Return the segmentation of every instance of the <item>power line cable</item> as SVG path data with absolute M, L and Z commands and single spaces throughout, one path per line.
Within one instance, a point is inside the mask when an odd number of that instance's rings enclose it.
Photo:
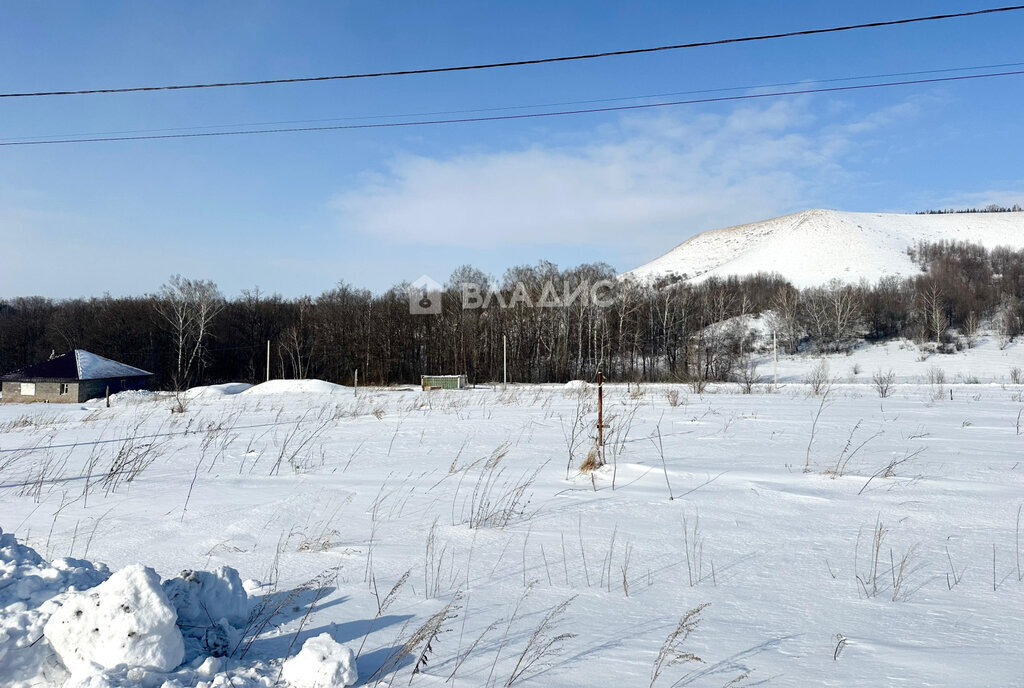
M 18 98 L 164 91 L 232 87 L 376 78 L 470 71 L 586 60 L 715 46 L 849 31 L 1012 12 L 1024 9 L 1024 5 L 1013 5 L 963 12 L 942 14 L 812 29 L 783 32 L 633 49 L 465 65 L 306 77 L 169 85 L 71 90 L 0 93 L 0 98 Z
M 1024 70 L 1011 71 L 865 84 L 738 95 L 686 100 L 533 113 L 458 118 L 307 127 L 295 127 L 152 135 L 49 139 L 43 140 L 0 142 L 0 147 L 152 140 L 184 139 L 282 133 L 314 132 L 407 127 L 484 122 L 507 121 L 575 115 L 651 109 L 687 105 L 764 99 L 798 95 L 866 90 L 890 87 L 939 83 L 1022 75 Z
M 517 110 L 660 98 L 685 95 L 693 95 L 817 84 L 836 83 L 862 80 L 993 69 L 1024 66 L 1024 61 L 993 64 L 886 73 L 878 74 L 803 80 L 762 84 L 646 94 L 592 99 L 466 109 L 459 109 L 391 114 L 255 122 L 226 124 L 87 132 L 68 134 L 55 134 L 12 137 L 0 137 L 0 142 L 29 141 L 35 139 L 68 138 L 193 131 L 208 129 L 253 127 L 350 121 L 436 116 Z

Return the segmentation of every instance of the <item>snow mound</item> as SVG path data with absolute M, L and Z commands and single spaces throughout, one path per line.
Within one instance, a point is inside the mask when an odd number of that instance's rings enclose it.
M 190 388 L 185 393 L 186 398 L 191 399 L 227 396 L 238 394 L 249 390 L 253 386 L 247 383 L 238 383 L 236 382 Z
M 177 615 L 160 586 L 159 576 L 151 569 L 137 564 L 118 571 L 106 581 L 89 591 L 69 594 L 62 599 L 60 608 L 53 612 L 44 629 L 45 636 L 72 675 L 97 673 L 97 669 L 113 669 L 122 665 L 167 672 L 178 666 L 184 660 L 184 645 L 182 635 L 176 624 Z
M 828 210 L 809 210 L 760 222 L 704 232 L 691 238 L 660 257 L 625 274 L 641 280 L 674 275 L 692 283 L 699 283 L 713 276 L 746 275 L 762 272 L 777 272 L 798 288 L 819 286 L 834 278 L 854 284 L 863 278 L 873 283 L 887 275 L 911 276 L 921 271 L 907 254 L 907 249 L 920 241 L 970 241 L 991 248 L 1002 245 L 1024 249 L 1024 212 L 915 215 L 841 212 Z
M 139 404 L 154 401 L 159 395 L 151 390 L 128 390 L 110 395 L 110 406 L 122 406 Z M 105 398 L 93 398 L 84 403 L 90 404 L 105 403 Z
M 105 566 L 74 559 L 60 559 L 48 564 L 34 549 L 18 543 L 12 534 L 5 534 L 0 529 L 0 684 L 7 687 L 36 685 L 41 680 L 51 680 L 58 683 L 66 677 L 66 673 L 47 643 L 39 643 L 46 622 L 58 605 L 52 599 L 67 590 L 81 590 L 94 587 L 108 578 L 109 572 Z
M 240 628 L 244 627 L 248 619 L 248 597 L 238 573 L 235 569 L 224 566 L 212 572 L 185 570 L 179 577 L 165 581 L 162 587 L 170 603 L 177 610 L 177 621 L 188 646 L 187 656 L 192 657 L 203 653 L 218 656 L 228 655 L 237 644 L 240 637 Z
M 282 668 L 282 676 L 292 688 L 330 688 L 354 685 L 358 679 L 355 657 L 352 650 L 334 641 L 328 633 L 323 633 L 305 641 L 299 653 L 285 661 Z
M 104 581 L 110 574 L 104 565 L 95 566 L 89 562 L 73 559 L 59 559 L 49 564 L 32 548 L 18 543 L 13 534 L 5 533 L 0 528 L 0 610 L 16 605 L 20 609 L 34 608 L 67 589 L 78 590 L 90 588 Z
M 235 637 L 241 632 L 231 624 L 246 622 L 247 595 L 236 571 L 225 566 L 212 572 L 187 572 L 161 586 L 155 572 L 137 565 L 111 575 L 105 566 L 75 559 L 61 559 L 48 563 L 36 551 L 0 530 L 0 685 L 4 688 L 138 688 L 271 688 L 278 685 L 279 666 L 258 659 L 243 661 L 211 656 L 195 636 L 184 640 L 199 651 L 181 664 L 182 633 L 193 632 L 188 626 L 201 626 L 204 633 L 227 631 Z M 204 607 L 221 619 L 211 626 L 209 616 L 196 617 Z M 165 596 L 164 589 L 172 591 L 173 602 Z
M 582 380 L 573 380 L 566 383 L 563 387 L 563 395 L 568 398 L 576 398 L 583 399 L 587 398 L 594 393 L 597 386 Z
M 330 394 L 352 389 L 344 386 L 313 379 L 315 380 L 272 380 L 252 387 L 243 393 L 249 395 L 284 394 Z

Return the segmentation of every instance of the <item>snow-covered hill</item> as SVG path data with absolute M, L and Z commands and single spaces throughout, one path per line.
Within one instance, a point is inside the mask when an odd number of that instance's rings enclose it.
M 920 241 L 956 240 L 979 243 L 989 248 L 1002 245 L 1024 249 L 1024 213 L 974 213 L 931 215 L 916 215 L 844 212 L 828 210 L 810 210 L 764 221 L 705 232 L 694 236 L 662 256 L 625 274 L 641 279 L 675 274 L 697 283 L 711 276 L 745 275 L 760 272 L 779 272 L 797 287 L 817 286 L 835 278 L 854 283 L 863 278 L 873 282 L 886 275 L 911 275 L 918 271 L 907 254 L 907 248 Z

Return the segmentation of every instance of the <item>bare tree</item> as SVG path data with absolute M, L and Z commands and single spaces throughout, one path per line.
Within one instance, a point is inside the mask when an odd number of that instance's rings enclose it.
M 884 371 L 880 368 L 872 375 L 872 383 L 881 398 L 886 398 L 891 395 L 896 376 L 893 370 Z
M 224 307 L 224 298 L 214 282 L 206 280 L 192 280 L 174 274 L 161 288 L 155 303 L 157 313 L 166 324 L 174 341 L 176 356 L 176 364 L 173 379 L 175 389 L 182 389 L 201 368 L 204 362 L 205 346 L 213 320 Z
M 945 331 L 947 323 L 945 312 L 945 300 L 943 292 L 937 281 L 932 280 L 929 284 L 920 289 L 918 296 L 920 307 L 924 315 L 924 319 L 927 324 L 928 337 L 937 343 L 941 343 L 941 336 Z
M 799 312 L 799 293 L 791 286 L 787 284 L 778 288 L 771 301 L 772 310 L 768 318 L 770 328 L 778 337 L 780 343 L 787 352 L 793 354 L 797 353 L 800 333 L 798 316 Z
M 850 285 L 844 284 L 834 278 L 827 287 L 808 290 L 805 299 L 802 299 L 804 316 L 807 330 L 823 349 L 838 350 L 841 343 L 855 335 L 861 318 L 861 311 L 857 290 Z

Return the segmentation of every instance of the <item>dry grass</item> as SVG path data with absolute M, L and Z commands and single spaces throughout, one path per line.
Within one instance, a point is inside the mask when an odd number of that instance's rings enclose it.
M 660 649 L 654 663 L 649 686 L 653 687 L 666 669 L 686 663 L 704 663 L 703 659 L 693 653 L 683 649 L 683 645 L 690 636 L 697 628 L 702 621 L 701 614 L 710 604 L 704 603 L 690 610 L 682 617 L 674 630 L 667 636 Z
M 584 461 L 580 464 L 579 469 L 580 473 L 588 474 L 600 468 L 605 464 L 601 456 L 601 452 L 595 443 L 588 451 Z

